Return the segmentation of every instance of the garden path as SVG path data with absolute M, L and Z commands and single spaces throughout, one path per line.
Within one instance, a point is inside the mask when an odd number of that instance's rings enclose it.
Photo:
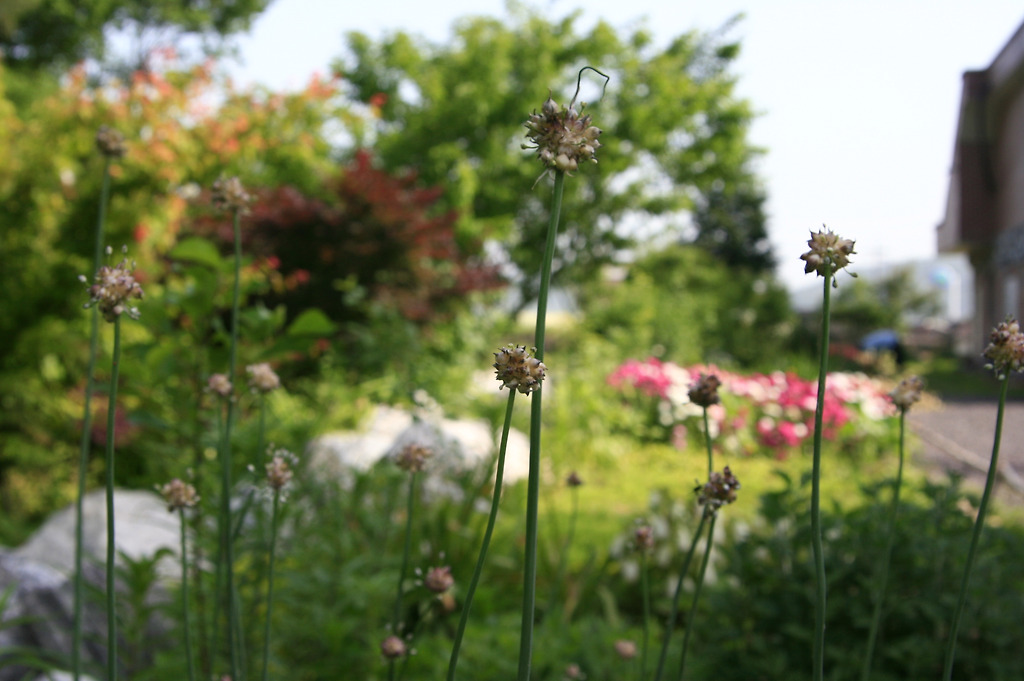
M 920 444 L 914 460 L 934 473 L 956 472 L 964 476 L 968 482 L 976 484 L 979 489 L 983 486 L 991 454 L 998 402 L 992 400 L 946 400 L 940 403 L 908 412 L 908 424 L 918 438 Z M 996 487 L 996 495 L 1002 502 L 1024 507 L 1024 402 L 1007 402 L 1004 415 L 999 460 L 999 477 Z

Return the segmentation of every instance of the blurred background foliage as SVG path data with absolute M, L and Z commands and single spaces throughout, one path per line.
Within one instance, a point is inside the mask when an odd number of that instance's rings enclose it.
M 113 191 L 104 241 L 130 245 L 147 293 L 143 324 L 132 325 L 125 369 L 121 484 L 146 485 L 183 463 L 200 461 L 209 442 L 199 409 L 204 378 L 218 369 L 224 350 L 229 224 L 208 209 L 207 188 L 220 175 L 239 175 L 257 198 L 244 224 L 246 300 L 244 361 L 274 361 L 310 395 L 328 366 L 350 384 L 387 378 L 385 400 L 405 400 L 416 388 L 456 385 L 416 357 L 427 352 L 445 372 L 463 376 L 503 338 L 483 331 L 511 327 L 515 311 L 531 303 L 547 183 L 535 162 L 518 149 L 524 117 L 552 91 L 563 102 L 572 97 L 581 64 L 597 64 L 613 78 L 605 93 L 587 79 L 582 90 L 605 133 L 600 163 L 571 181 L 556 280 L 579 306 L 582 330 L 611 339 L 619 357 L 653 352 L 685 362 L 709 357 L 762 366 L 784 348 L 789 312 L 783 292 L 772 279 L 760 194 L 750 165 L 758 152 L 745 140 L 752 107 L 734 95 L 730 64 L 739 49 L 726 34 L 686 34 L 660 49 L 641 30 L 622 34 L 602 23 L 581 34 L 576 13 L 554 21 L 525 6 L 512 5 L 508 21 L 474 17 L 458 24 L 452 43 L 437 46 L 400 33 L 376 41 L 353 33 L 333 75 L 292 93 L 236 87 L 218 74 L 217 64 L 161 45 L 132 71 L 112 67 L 102 39 L 126 23 L 227 37 L 262 5 L 209 6 L 209 16 L 192 16 L 172 2 L 157 6 L 111 2 L 81 14 L 79 33 L 52 55 L 33 47 L 34 27 L 61 15 L 60 5 L 27 3 L 4 14 L 6 45 L 0 79 L 0 244 L 6 263 L 0 274 L 0 433 L 0 505 L 13 528 L 29 526 L 71 498 L 73 451 L 84 380 L 86 318 L 78 274 L 88 274 L 103 164 L 92 139 L 100 124 L 114 127 L 127 137 L 127 155 L 112 165 Z M 752 350 L 742 337 L 755 327 L 774 342 Z M 621 283 L 610 282 L 609 264 L 629 271 Z M 455 407 L 467 401 L 447 388 Z
M 535 668 L 538 679 L 560 679 L 567 663 L 578 662 L 591 680 L 618 678 L 632 669 L 612 651 L 612 640 L 639 637 L 637 587 L 625 557 L 609 550 L 636 517 L 658 518 L 685 533 L 693 520 L 686 496 L 705 466 L 699 441 L 686 450 L 636 438 L 640 419 L 604 381 L 624 359 L 656 357 L 683 365 L 712 362 L 730 370 L 814 372 L 815 331 L 801 323 L 774 275 L 754 149 L 746 137 L 754 107 L 735 95 L 732 63 L 740 48 L 728 31 L 684 34 L 662 47 L 641 30 L 619 31 L 601 22 L 583 33 L 577 13 L 553 20 L 524 5 L 511 4 L 508 18 L 466 18 L 445 45 L 398 32 L 379 39 L 352 33 L 329 78 L 314 78 L 298 92 L 236 87 L 221 76 L 216 62 L 157 45 L 140 59 L 105 57 L 105 30 L 129 27 L 141 36 L 200 34 L 218 48 L 266 3 L 92 3 L 76 12 L 67 37 L 37 49 L 33 35 L 80 4 L 21 1 L 0 7 L 0 254 L 0 544 L 17 545 L 49 512 L 72 501 L 89 333 L 78 274 L 88 274 L 103 166 L 92 141 L 99 125 L 113 126 L 127 137 L 127 155 L 112 165 L 113 189 L 105 242 L 128 245 L 146 292 L 141 321 L 126 324 L 118 425 L 118 485 L 147 489 L 192 467 L 201 490 L 216 443 L 215 415 L 203 391 L 208 376 L 226 366 L 230 276 L 230 223 L 210 210 L 207 189 L 219 175 L 239 175 L 256 198 L 242 225 L 245 244 L 241 362 L 271 361 L 287 388 L 270 395 L 267 440 L 301 451 L 320 432 L 357 426 L 376 404 L 411 405 L 422 390 L 448 415 L 500 420 L 503 395 L 481 392 L 495 348 L 510 341 L 530 345 L 533 328 L 516 314 L 532 306 L 549 183 L 521 146 L 524 119 L 549 96 L 570 101 L 580 67 L 591 63 L 612 76 L 606 92 L 587 75 L 579 96 L 604 132 L 598 162 L 569 180 L 555 279 L 564 303 L 549 327 L 545 492 L 540 593 L 545 595 Z M 383 466 L 345 488 L 307 475 L 287 506 L 272 664 L 297 679 L 384 677 L 377 646 L 396 568 L 401 519 L 392 513 L 397 477 Z M 810 635 L 795 608 L 811 598 L 805 564 L 785 558 L 806 551 L 799 476 L 809 457 L 797 450 L 783 465 L 766 456 L 729 461 L 745 486 L 700 613 L 693 668 L 736 678 L 801 678 L 805 661 L 774 638 L 784 629 L 798 643 Z M 921 486 L 902 522 L 906 582 L 887 632 L 894 656 L 879 662 L 879 679 L 930 668 L 942 619 L 930 605 L 921 583 L 950 594 L 971 501 L 955 488 Z M 835 625 L 854 642 L 865 625 L 864 570 L 882 535 L 878 482 L 892 475 L 892 457 L 872 445 L 830 458 L 832 511 L 837 561 L 831 608 L 858 617 Z M 522 488 L 507 488 L 495 545 L 465 649 L 465 667 L 511 674 L 515 636 Z M 975 679 L 1020 678 L 1006 624 L 1021 605 L 996 593 L 1021 593 L 1019 578 L 993 561 L 974 582 L 979 619 L 960 650 Z M 459 581 L 466 578 L 483 520 L 474 505 L 489 494 L 489 481 L 470 475 L 458 481 L 466 496 L 425 506 L 416 524 L 419 566 L 428 568 L 443 550 Z M 845 280 L 836 299 L 837 316 L 854 328 L 901 325 L 904 312 L 928 307 L 899 282 L 873 290 Z M 446 661 L 453 620 L 425 598 L 410 617 L 425 618 L 408 677 L 438 676 Z M 236 474 L 258 462 L 255 397 L 240 395 Z M 572 500 L 561 481 L 574 469 L 582 473 L 578 533 L 559 578 Z M 172 647 L 138 678 L 181 678 L 182 657 Z M 991 541 L 1011 561 L 1022 545 L 1019 527 L 1008 520 Z M 247 633 L 250 653 L 259 650 L 260 603 L 256 596 Z M 250 557 L 265 549 L 266 520 L 244 539 Z M 244 588 L 260 593 L 261 562 L 245 562 Z M 761 654 L 737 661 L 736 641 Z M 97 455 L 107 437 L 99 425 L 91 436 Z M 95 455 L 89 485 L 99 485 L 102 462 Z M 671 551 L 656 584 L 672 578 Z M 100 356 L 98 385 L 105 381 L 109 357 Z

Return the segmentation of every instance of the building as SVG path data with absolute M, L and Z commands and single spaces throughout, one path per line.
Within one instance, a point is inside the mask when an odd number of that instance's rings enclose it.
M 983 347 L 991 328 L 1010 313 L 1020 319 L 1024 313 L 1022 306 L 1021 283 L 1024 278 L 1024 27 L 1023 23 L 985 70 L 965 72 L 945 216 L 938 228 L 938 246 L 940 253 L 966 253 L 974 272 L 974 312 L 970 331 L 973 347 Z

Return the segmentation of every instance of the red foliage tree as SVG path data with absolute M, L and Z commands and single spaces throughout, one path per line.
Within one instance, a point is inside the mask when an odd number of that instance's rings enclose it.
M 282 275 L 269 303 L 286 303 L 290 317 L 309 307 L 317 307 L 337 321 L 360 321 L 368 312 L 367 303 L 381 305 L 420 325 L 445 317 L 468 292 L 496 288 L 502 284 L 496 268 L 460 246 L 455 239 L 456 213 L 436 211 L 443 189 L 418 187 L 413 174 L 396 177 L 374 167 L 369 152 L 359 151 L 338 178 L 329 183 L 330 200 L 316 199 L 289 187 L 262 192 L 246 221 L 246 250 L 276 265 Z

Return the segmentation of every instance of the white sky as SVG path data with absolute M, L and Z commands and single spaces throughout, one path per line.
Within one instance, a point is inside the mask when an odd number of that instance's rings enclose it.
M 747 17 L 731 34 L 741 40 L 742 54 L 736 64 L 739 95 L 748 98 L 760 114 L 751 130 L 751 142 L 767 150 L 758 168 L 768 190 L 769 231 L 780 263 L 779 276 L 791 289 L 811 282 L 798 259 L 810 231 L 823 224 L 858 243 L 853 270 L 934 256 L 935 228 L 943 215 L 963 70 L 985 68 L 1024 19 L 1024 5 L 1018 0 L 713 0 L 700 3 L 681 0 L 556 0 L 536 3 L 548 16 L 558 19 L 577 7 L 585 7 L 580 27 L 602 18 L 620 29 L 644 20 L 660 44 L 692 28 L 712 30 L 740 11 Z M 468 15 L 505 16 L 503 0 L 276 0 L 239 42 L 242 64 L 231 70 L 237 80 L 282 88 L 301 88 L 314 72 L 327 73 L 330 62 L 342 52 L 344 34 L 355 29 L 374 37 L 400 29 L 444 42 L 455 20 Z

